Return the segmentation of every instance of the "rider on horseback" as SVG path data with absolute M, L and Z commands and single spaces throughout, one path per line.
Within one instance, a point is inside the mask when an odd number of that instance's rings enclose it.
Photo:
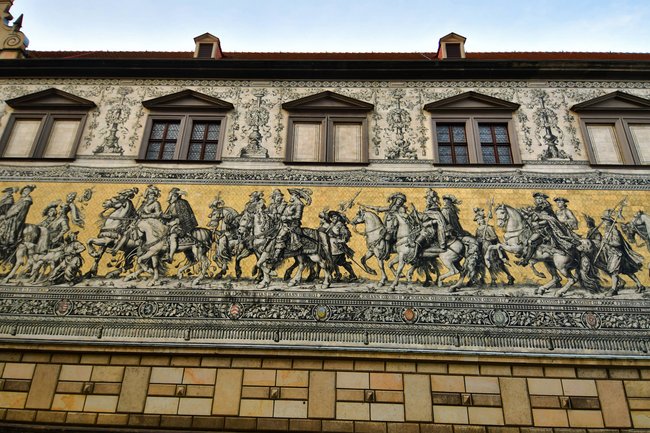
M 384 227 L 385 225 L 384 241 L 385 247 L 383 248 L 386 254 L 391 251 L 396 242 L 398 225 L 397 215 L 399 212 L 406 214 L 406 209 L 405 205 L 406 201 L 406 196 L 400 192 L 396 192 L 387 199 L 389 206 L 383 206 L 359 205 L 363 208 L 366 208 L 378 212 L 385 212 Z
M 440 207 L 440 203 L 438 194 L 434 189 L 429 189 L 426 194 L 426 207 L 421 217 L 421 229 L 419 234 L 415 241 L 415 249 L 413 257 L 417 257 L 421 251 L 433 245 L 437 252 L 441 252 L 446 249 L 449 232 L 449 226 L 443 213 Z
M 187 193 L 175 187 L 169 191 L 168 201 L 169 205 L 162 216 L 170 227 L 169 246 L 169 250 L 166 262 L 171 263 L 174 255 L 178 247 L 178 241 L 184 237 L 190 235 L 194 229 L 199 225 L 189 202 L 181 196 Z
M 284 209 L 280 217 L 280 221 L 281 225 L 275 239 L 275 247 L 273 257 L 273 262 L 278 263 L 282 260 L 285 249 L 293 251 L 300 249 L 303 246 L 300 240 L 303 209 L 305 205 L 310 205 L 312 201 L 311 197 L 312 191 L 306 188 L 290 188 L 288 191 L 291 197 L 289 202 Z

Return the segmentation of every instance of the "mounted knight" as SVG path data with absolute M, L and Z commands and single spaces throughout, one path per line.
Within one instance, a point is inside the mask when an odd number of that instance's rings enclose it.
M 189 237 L 198 226 L 197 220 L 190 204 L 187 200 L 182 197 L 187 193 L 175 187 L 169 191 L 168 200 L 169 204 L 162 217 L 169 227 L 169 249 L 167 258 L 167 262 L 170 263 L 173 261 L 173 257 L 177 250 L 180 242 Z
M 369 209 L 376 212 L 385 214 L 383 223 L 385 231 L 382 241 L 378 246 L 383 252 L 381 255 L 385 259 L 394 249 L 397 238 L 398 221 L 397 217 L 400 213 L 406 216 L 407 210 L 405 205 L 406 201 L 406 195 L 400 192 L 396 192 L 389 196 L 387 200 L 389 204 L 386 206 L 358 205 L 363 209 Z
M 414 257 L 418 257 L 426 248 L 436 252 L 442 252 L 446 250 L 448 241 L 451 234 L 450 227 L 444 214 L 440 206 L 440 199 L 437 192 L 430 188 L 425 195 L 426 205 L 424 212 L 419 215 L 421 226 L 420 232 L 415 240 L 415 247 Z
M 275 238 L 275 249 L 273 255 L 273 261 L 277 263 L 282 260 L 285 250 L 294 251 L 298 251 L 303 247 L 301 239 L 302 233 L 302 219 L 304 207 L 310 205 L 312 201 L 311 197 L 312 191 L 306 188 L 290 188 L 288 191 L 290 195 L 290 199 L 280 216 L 280 228 Z

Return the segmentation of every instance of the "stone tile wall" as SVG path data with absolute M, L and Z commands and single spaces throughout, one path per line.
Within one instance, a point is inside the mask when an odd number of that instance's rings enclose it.
M 96 353 L 67 353 L 31 351 L 0 351 L 0 427 L 21 423 L 40 425 L 94 426 L 99 429 L 113 427 L 242 431 L 412 432 L 471 433 L 561 432 L 567 429 L 580 431 L 650 428 L 650 361 L 552 360 L 517 358 L 487 358 L 428 356 L 376 360 L 367 355 L 354 358 L 327 353 L 305 357 L 245 356 Z

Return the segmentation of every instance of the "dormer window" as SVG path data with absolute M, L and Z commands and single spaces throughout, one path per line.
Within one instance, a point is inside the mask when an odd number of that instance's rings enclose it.
M 442 37 L 439 41 L 438 53 L 437 54 L 438 59 L 465 59 L 465 52 L 464 45 L 467 38 L 452 32 L 447 35 Z
M 220 39 L 209 33 L 205 33 L 201 35 L 194 38 L 195 43 L 195 47 L 194 58 L 203 59 L 219 59 L 223 57 L 223 53 L 221 49 L 220 43 Z

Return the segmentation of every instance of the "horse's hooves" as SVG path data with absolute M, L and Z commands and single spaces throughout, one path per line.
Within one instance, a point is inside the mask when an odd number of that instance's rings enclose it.
M 454 293 L 458 292 L 458 288 L 454 287 L 450 287 L 448 290 L 448 293 Z
M 429 281 L 425 281 L 422 285 L 422 287 L 429 287 L 433 284 Z

